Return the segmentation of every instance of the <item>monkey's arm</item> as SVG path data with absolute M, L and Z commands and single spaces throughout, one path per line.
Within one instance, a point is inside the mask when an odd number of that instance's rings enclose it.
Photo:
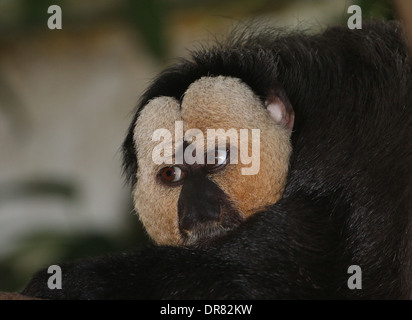
M 50 290 L 47 285 L 47 280 L 51 275 L 47 274 L 47 270 L 42 270 L 36 274 L 28 286 L 22 292 L 27 295 L 52 299 L 159 299 L 163 298 L 170 299 L 176 298 L 189 299 L 207 297 L 230 297 L 237 291 L 241 297 L 240 287 L 234 280 L 233 275 L 238 273 L 230 266 L 217 260 L 212 261 L 209 257 L 194 251 L 164 247 L 151 250 L 138 251 L 77 262 L 62 264 L 62 289 Z
M 109 256 L 60 265 L 62 270 L 62 289 L 49 290 L 47 280 L 51 275 L 45 270 L 38 272 L 22 293 L 26 295 L 52 299 L 226 299 L 255 299 L 321 297 L 326 294 L 322 284 L 329 281 L 324 273 L 314 273 L 325 261 L 333 243 L 329 234 L 329 241 L 325 241 L 317 223 L 322 223 L 322 230 L 328 230 L 326 222 L 313 219 L 322 216 L 314 213 L 314 206 L 298 200 L 286 210 L 281 204 L 275 206 L 273 210 L 256 215 L 232 233 L 223 238 L 215 247 L 204 249 L 188 249 L 172 247 L 155 247 L 151 249 Z M 300 222 L 295 221 L 295 217 L 300 217 Z M 305 223 L 305 217 L 311 218 Z M 262 237 L 262 231 L 266 236 Z

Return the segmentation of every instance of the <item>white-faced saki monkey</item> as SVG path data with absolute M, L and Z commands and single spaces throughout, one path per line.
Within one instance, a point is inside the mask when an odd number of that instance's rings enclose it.
M 62 264 L 62 290 L 50 290 L 47 285 L 48 274 L 45 269 L 37 273 L 23 292 L 27 295 L 55 299 L 298 299 L 302 298 L 329 299 L 407 299 L 412 297 L 412 234 L 411 189 L 412 148 L 411 125 L 412 99 L 412 68 L 400 26 L 396 23 L 373 22 L 358 30 L 350 30 L 346 27 L 333 27 L 317 35 L 294 33 L 285 35 L 269 28 L 260 28 L 256 31 L 236 33 L 225 41 L 192 52 L 191 56 L 161 73 L 143 95 L 123 145 L 125 174 L 133 189 L 135 208 L 148 233 L 157 245 L 142 250 Z M 361 274 L 361 284 L 354 288 L 348 281 L 353 264 Z

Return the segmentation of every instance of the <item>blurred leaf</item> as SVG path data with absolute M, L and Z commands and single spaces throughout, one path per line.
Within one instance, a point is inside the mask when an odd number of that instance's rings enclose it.
M 46 22 L 49 17 L 49 15 L 47 12 L 48 7 L 52 5 L 61 5 L 62 0 L 35 0 L 37 1 L 29 0 L 24 0 L 25 14 L 25 18 L 26 24 L 30 26 L 37 25 L 44 25 L 45 29 L 47 26 Z M 63 14 L 64 10 L 62 13 Z
M 392 1 L 388 0 L 356 0 L 355 3 L 361 7 L 362 11 L 362 16 L 365 18 L 382 18 L 387 20 L 391 20 L 395 18 L 395 12 L 394 7 Z
M 126 8 L 128 16 L 130 17 L 130 21 L 140 33 L 151 51 L 157 58 L 163 60 L 166 56 L 168 51 L 167 47 L 168 47 L 165 34 L 165 27 L 166 7 L 164 1 L 160 0 L 128 0 Z
M 63 198 L 67 200 L 74 200 L 78 195 L 77 187 L 74 183 L 63 180 L 37 179 L 21 182 L 14 182 L 3 184 L 0 188 L 0 203 L 5 201 L 16 200 L 20 200 L 21 198 L 36 197 L 42 197 L 46 196 L 50 197 L 59 197 Z
M 8 80 L 0 71 L 0 117 L 4 116 L 8 122 L 9 127 L 11 132 L 13 133 L 15 137 L 21 137 L 28 134 L 30 123 L 28 116 L 28 113 L 22 101 L 18 95 L 15 89 L 10 84 Z

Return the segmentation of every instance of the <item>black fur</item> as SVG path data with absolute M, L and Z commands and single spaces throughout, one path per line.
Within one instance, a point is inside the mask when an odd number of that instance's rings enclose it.
M 234 37 L 226 44 L 194 52 L 191 58 L 165 71 L 146 92 L 142 99 L 139 110 L 152 98 L 163 95 L 179 98 L 194 80 L 207 75 L 228 75 L 241 78 L 262 98 L 277 85 L 283 87 L 295 111 L 295 123 L 292 136 L 293 150 L 287 186 L 283 198 L 268 211 L 256 214 L 208 248 L 196 249 L 160 247 L 98 259 L 63 265 L 63 290 L 49 290 L 46 284 L 49 275 L 43 270 L 36 275 L 23 293 L 48 298 L 264 298 L 378 298 L 403 299 L 412 297 L 411 175 L 412 155 L 411 140 L 412 70 L 398 25 L 394 23 L 372 23 L 359 30 L 350 30 L 345 27 L 334 27 L 319 35 L 309 36 L 301 34 L 277 36 L 267 30 L 260 35 Z M 125 172 L 133 184 L 137 166 L 132 133 L 138 110 L 124 144 Z M 362 267 L 362 290 L 349 290 L 347 268 L 354 264 Z

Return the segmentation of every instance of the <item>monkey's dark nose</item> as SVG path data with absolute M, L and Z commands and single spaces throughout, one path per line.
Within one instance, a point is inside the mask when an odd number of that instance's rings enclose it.
M 179 227 L 181 231 L 188 231 L 204 223 L 216 222 L 220 220 L 221 210 L 220 199 L 223 192 L 216 184 L 205 176 L 200 174 L 188 178 L 183 185 L 179 198 L 178 203 Z

